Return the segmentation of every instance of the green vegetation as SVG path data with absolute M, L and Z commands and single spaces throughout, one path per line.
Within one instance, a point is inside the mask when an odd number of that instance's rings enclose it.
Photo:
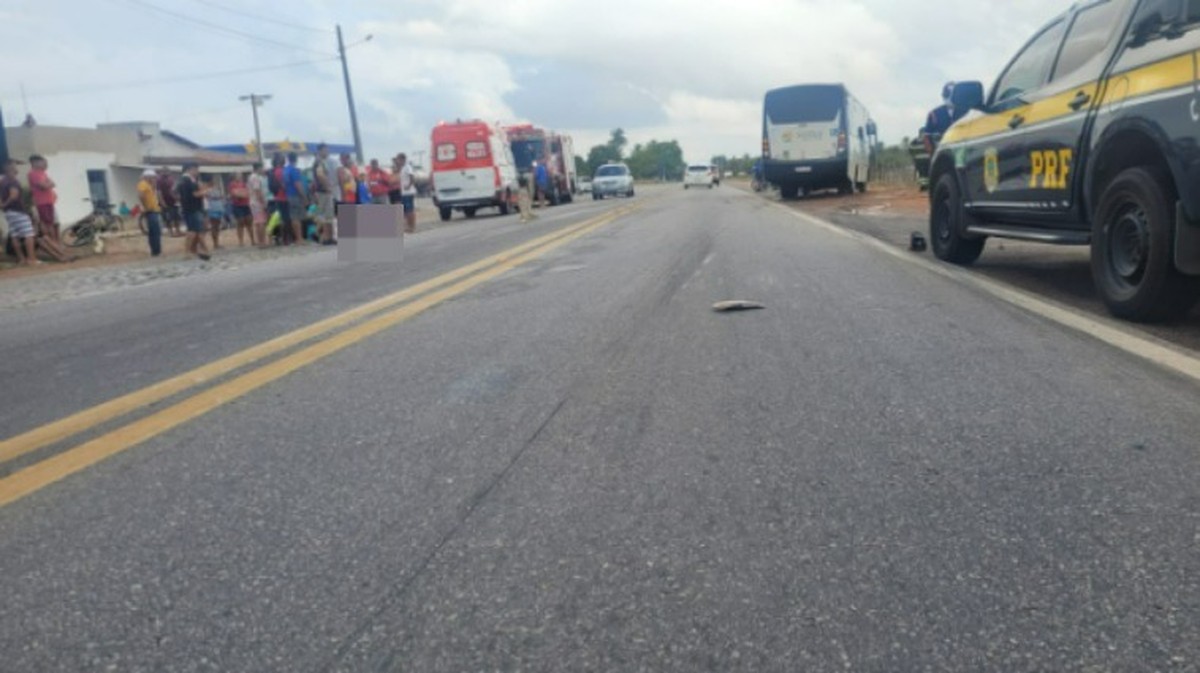
M 610 138 L 606 143 L 592 147 L 585 158 L 581 156 L 575 157 L 577 171 L 584 176 L 592 176 L 598 167 L 604 164 L 624 161 L 629 167 L 632 174 L 638 179 L 661 179 L 674 180 L 681 179 L 685 166 L 682 150 L 677 140 L 663 141 L 652 140 L 645 144 L 636 144 L 626 157 L 624 150 L 628 144 L 628 140 L 623 129 L 617 128 L 612 131 Z
M 623 129 L 617 128 L 612 131 L 609 141 L 605 144 L 592 147 L 589 151 L 586 160 L 581 168 L 581 173 L 588 176 L 593 175 L 598 167 L 607 163 L 622 161 L 623 151 L 628 142 Z
M 652 140 L 644 145 L 635 145 L 626 162 L 635 179 L 648 179 L 671 180 L 681 179 L 686 166 L 683 157 L 683 153 L 678 141 L 672 140 L 663 142 Z

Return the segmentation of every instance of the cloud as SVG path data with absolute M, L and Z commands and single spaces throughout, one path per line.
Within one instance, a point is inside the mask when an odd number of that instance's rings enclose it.
M 510 0 L 413 0 L 403 3 L 266 0 L 245 10 L 318 26 L 341 22 L 349 44 L 374 35 L 348 52 L 367 154 L 425 150 L 429 129 L 441 119 L 529 120 L 573 133 L 580 154 L 620 125 L 633 141 L 679 139 L 689 157 L 701 159 L 715 153 L 754 153 L 759 143 L 762 94 L 771 87 L 802 82 L 844 82 L 873 112 L 885 140 L 895 142 L 916 130 L 946 80 L 977 78 L 989 82 L 1040 24 L 1069 5 L 1065 0 L 959 0 L 748 0 L 702 4 L 689 0 Z M 198 5 L 147 0 L 167 8 L 295 46 L 284 48 L 220 33 L 120 2 L 80 2 L 73 0 L 8 0 L 3 11 L 12 19 L 0 25 L 8 72 L 24 80 L 39 122 L 89 126 L 109 119 L 169 120 L 173 129 L 203 142 L 243 142 L 253 134 L 249 111 L 237 108 L 237 96 L 252 91 L 276 95 L 262 111 L 264 136 L 349 141 L 351 135 L 338 62 L 127 90 L 69 92 L 74 86 L 284 63 L 334 52 L 334 35 L 299 31 Z M 22 109 L 16 84 L 10 79 L 0 94 L 11 119 Z

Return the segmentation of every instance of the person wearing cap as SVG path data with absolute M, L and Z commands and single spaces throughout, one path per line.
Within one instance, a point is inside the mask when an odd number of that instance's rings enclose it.
M 943 103 L 928 113 L 926 124 L 922 130 L 924 134 L 936 143 L 961 115 L 957 114 L 952 102 L 952 96 L 955 83 L 949 82 L 944 85 L 942 92 Z
M 156 172 L 152 169 L 147 169 L 143 172 L 142 177 L 137 186 L 140 204 L 146 220 L 148 241 L 152 258 L 161 255 L 162 222 L 162 210 L 158 194 Z

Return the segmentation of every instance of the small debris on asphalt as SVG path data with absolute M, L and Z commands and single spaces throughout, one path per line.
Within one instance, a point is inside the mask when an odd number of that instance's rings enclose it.
M 765 305 L 760 303 L 746 300 L 732 300 L 719 302 L 713 305 L 714 312 L 730 312 L 756 310 L 765 309 Z
M 910 250 L 916 252 L 924 252 L 927 248 L 926 240 L 920 232 L 913 231 L 910 236 Z

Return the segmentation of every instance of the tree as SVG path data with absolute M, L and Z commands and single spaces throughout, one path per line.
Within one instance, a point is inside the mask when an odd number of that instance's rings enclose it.
M 583 157 L 575 154 L 574 159 L 576 172 L 581 176 L 589 176 L 593 173 L 589 169 L 587 160 Z
M 742 157 L 719 155 L 712 157 L 711 163 L 721 168 L 724 175 L 731 176 L 746 175 L 751 172 L 755 159 L 750 154 L 746 153 Z
M 607 144 L 619 159 L 623 154 L 623 151 L 628 142 L 623 128 L 616 128 L 611 133 L 610 139 Z
M 609 139 L 605 144 L 594 146 L 590 149 L 584 166 L 584 173 L 591 176 L 601 166 L 607 163 L 614 163 L 622 161 L 624 148 L 628 143 L 625 133 L 620 127 L 612 131 Z
M 622 159 L 619 152 L 615 152 L 608 144 L 593 146 L 589 151 L 586 162 L 587 168 L 587 174 L 592 175 L 602 165 L 607 163 L 618 162 Z
M 662 179 L 675 180 L 681 178 L 686 166 L 683 157 L 683 153 L 678 141 L 672 140 L 663 142 L 652 140 L 644 145 L 639 144 L 634 147 L 627 160 L 631 173 L 638 179 Z

